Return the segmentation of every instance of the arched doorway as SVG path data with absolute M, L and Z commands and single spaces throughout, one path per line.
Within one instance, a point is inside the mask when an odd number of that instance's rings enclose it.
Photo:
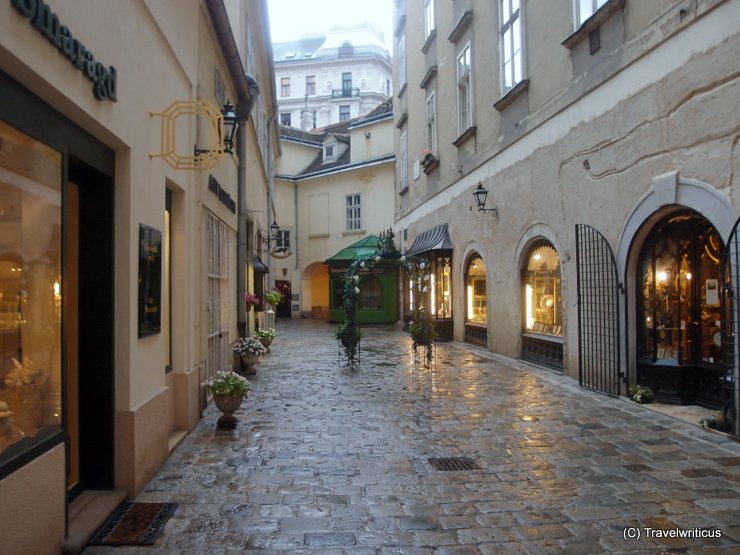
M 314 262 L 306 267 L 302 272 L 301 289 L 301 313 L 302 317 L 308 317 L 320 319 L 327 319 L 329 316 L 329 311 L 330 301 L 329 296 L 330 290 L 328 266 L 322 262 Z
M 531 245 L 522 263 L 522 307 L 523 311 L 522 352 L 522 359 L 563 371 L 563 317 L 560 261 L 557 251 L 551 243 L 544 239 L 539 239 Z
M 709 408 L 719 409 L 722 405 L 721 314 L 721 280 L 720 263 L 723 247 L 719 232 L 706 218 L 694 211 L 686 209 L 669 214 L 655 224 L 649 232 L 640 251 L 635 278 L 636 304 L 636 352 L 637 360 L 636 377 L 637 383 L 649 385 L 653 390 L 657 401 L 679 404 L 696 404 Z
M 478 253 L 472 253 L 468 259 L 465 270 L 465 333 L 464 337 L 465 341 L 487 347 L 488 324 L 487 319 L 488 309 L 486 265 Z

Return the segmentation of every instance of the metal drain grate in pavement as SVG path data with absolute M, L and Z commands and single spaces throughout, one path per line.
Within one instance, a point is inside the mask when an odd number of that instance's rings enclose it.
M 447 458 L 428 458 L 428 462 L 437 470 L 442 471 L 454 471 L 475 470 L 480 469 L 479 465 L 471 459 L 467 457 L 449 457 Z

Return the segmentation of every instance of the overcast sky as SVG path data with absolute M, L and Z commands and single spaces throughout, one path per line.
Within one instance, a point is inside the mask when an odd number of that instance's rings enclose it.
M 392 50 L 392 26 L 393 0 L 268 0 L 269 12 L 272 42 L 282 42 L 299 39 L 306 31 L 325 31 L 331 26 L 370 22 L 382 32 L 389 52 Z

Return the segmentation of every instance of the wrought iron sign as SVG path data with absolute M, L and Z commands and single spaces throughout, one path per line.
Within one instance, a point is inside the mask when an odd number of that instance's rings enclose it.
M 62 25 L 57 15 L 41 0 L 11 0 L 11 5 L 24 17 L 28 18 L 31 24 L 44 36 L 78 69 L 93 83 L 93 90 L 95 97 L 99 100 L 106 100 L 117 101 L 117 72 L 113 66 L 106 67 L 101 63 L 97 61 L 93 53 L 87 49 L 79 40 L 75 39 L 68 27 Z

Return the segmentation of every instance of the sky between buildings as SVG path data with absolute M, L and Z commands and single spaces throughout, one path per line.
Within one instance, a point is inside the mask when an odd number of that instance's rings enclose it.
M 284 42 L 298 39 L 303 35 L 314 32 L 322 32 L 333 26 L 349 25 L 367 22 L 371 23 L 383 33 L 388 52 L 392 54 L 392 28 L 393 0 L 268 0 L 272 42 Z

